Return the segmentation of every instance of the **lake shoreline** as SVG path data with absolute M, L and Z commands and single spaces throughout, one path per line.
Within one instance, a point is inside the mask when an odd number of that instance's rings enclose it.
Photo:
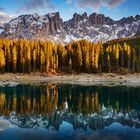
M 93 74 L 88 74 L 84 73 L 80 74 L 57 74 L 53 75 L 53 74 L 48 75 L 40 73 L 31 74 L 27 74 L 15 73 L 17 74 L 10 73 L 6 73 L 4 74 L 0 74 L 0 86 L 4 86 L 8 85 L 12 87 L 13 85 L 13 87 L 19 84 L 36 84 L 45 83 L 68 84 L 87 85 L 94 85 L 113 86 L 140 86 L 140 73 L 130 74 L 123 75 L 111 73 Z

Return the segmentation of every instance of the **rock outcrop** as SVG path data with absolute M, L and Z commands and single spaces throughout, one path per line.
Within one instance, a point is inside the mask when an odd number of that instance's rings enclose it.
M 73 18 L 69 20 L 64 22 L 61 18 L 59 12 L 55 12 L 57 13 L 51 13 L 44 15 L 40 16 L 37 14 L 22 15 L 18 17 L 11 20 L 10 22 L 3 25 L 0 25 L 0 36 L 4 38 L 10 38 L 14 39 L 17 38 L 36 39 L 40 39 L 44 40 L 46 39 L 50 39 L 54 41 L 59 41 L 67 43 L 68 42 L 77 40 L 82 39 L 87 39 L 95 42 L 100 41 L 107 41 L 113 39 L 117 39 L 123 37 L 129 37 L 140 34 L 140 15 L 136 15 L 135 17 L 131 16 L 126 18 L 125 17 L 120 20 L 116 21 L 115 21 L 109 17 L 104 16 L 106 15 L 94 13 L 88 16 L 87 13 L 80 14 L 74 13 Z

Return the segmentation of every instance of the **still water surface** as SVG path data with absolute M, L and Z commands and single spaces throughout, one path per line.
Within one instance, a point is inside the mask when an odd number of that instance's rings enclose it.
M 55 140 L 73 140 L 71 139 L 78 140 L 80 139 L 85 140 L 140 140 L 140 87 L 114 87 L 92 86 L 66 85 L 61 84 L 57 85 L 56 84 L 48 83 L 49 84 L 35 85 L 20 85 L 14 88 L 8 87 L 0 87 L 0 140 Z

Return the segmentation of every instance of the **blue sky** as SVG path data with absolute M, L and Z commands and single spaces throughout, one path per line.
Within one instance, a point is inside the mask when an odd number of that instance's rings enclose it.
M 41 14 L 46 14 L 50 12 L 54 12 L 59 11 L 61 16 L 62 17 L 64 21 L 69 19 L 72 18 L 74 12 L 75 13 L 76 12 L 81 14 L 84 12 L 88 12 L 86 13 L 90 14 L 94 12 L 105 14 L 106 16 L 110 16 L 112 18 L 116 20 L 120 19 L 125 16 L 125 17 L 133 15 L 134 17 L 136 14 L 140 14 L 140 0 L 0 0 L 0 22 L 5 22 L 9 20 L 13 17 L 16 17 L 22 14 L 36 13 Z

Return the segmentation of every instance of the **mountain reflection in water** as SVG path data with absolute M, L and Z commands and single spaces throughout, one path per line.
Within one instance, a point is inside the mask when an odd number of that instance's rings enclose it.
M 42 137 L 42 139 L 46 139 L 46 134 L 49 139 L 78 139 L 82 138 L 89 139 L 131 139 L 137 140 L 140 136 L 140 87 L 113 87 L 91 86 L 69 85 L 64 85 L 62 84 L 58 85 L 49 83 L 36 86 L 37 85 L 20 85 L 16 87 L 12 88 L 8 87 L 0 87 L 0 139 L 9 139 L 11 136 L 14 139 L 24 139 L 24 135 L 27 133 L 32 134 L 28 136 L 31 140 L 31 135 L 37 136 L 35 139 Z M 18 137 L 14 137 L 14 133 L 16 133 Z

